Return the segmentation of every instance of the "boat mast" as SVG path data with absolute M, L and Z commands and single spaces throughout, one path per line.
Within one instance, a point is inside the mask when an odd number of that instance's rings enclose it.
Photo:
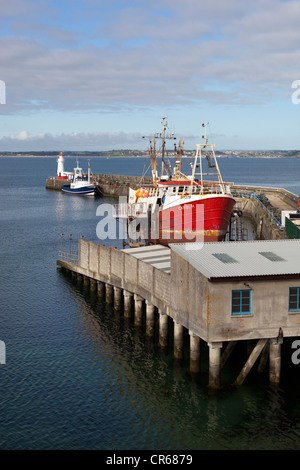
M 201 137 L 204 139 L 204 143 L 195 145 L 197 148 L 193 167 L 192 174 L 191 183 L 193 184 L 195 178 L 197 165 L 199 164 L 200 170 L 200 174 L 199 172 L 201 184 L 203 184 L 203 175 L 213 175 L 217 174 L 219 183 L 224 191 L 224 184 L 222 178 L 217 161 L 214 148 L 216 144 L 208 144 L 207 133 L 206 127 L 207 129 L 208 121 L 205 125 L 204 122 L 201 126 L 205 128 L 205 135 Z M 209 168 L 214 167 L 216 168 L 216 172 L 212 173 L 206 172 L 208 173 L 203 173 L 202 160 L 202 150 L 206 150 L 206 156 L 208 163 Z M 210 156 L 207 147 L 211 147 L 211 151 L 214 161 L 214 166 L 210 162 Z
M 162 120 L 163 129 L 161 133 L 154 134 L 154 137 L 149 137 L 150 145 L 150 153 L 149 151 L 150 156 L 152 175 L 154 187 L 155 185 L 156 187 L 158 178 L 157 167 L 156 139 L 162 139 L 162 151 L 161 156 L 162 160 L 161 173 L 160 177 L 164 175 L 165 168 L 172 177 L 172 172 L 165 160 L 166 152 L 166 139 L 171 139 L 176 140 L 176 137 L 172 134 L 170 135 L 166 133 L 167 126 L 166 117 L 163 117 Z M 153 150 L 152 147 L 152 138 L 153 140 Z M 144 139 L 147 136 L 143 136 Z

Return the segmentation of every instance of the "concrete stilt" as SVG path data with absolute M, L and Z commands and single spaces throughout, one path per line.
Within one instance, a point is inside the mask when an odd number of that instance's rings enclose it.
M 120 310 L 122 307 L 122 289 L 118 287 L 114 286 L 114 307 L 116 310 Z
M 83 280 L 84 286 L 89 286 L 89 281 L 90 281 L 88 276 L 83 276 Z
M 140 326 L 142 323 L 143 305 L 143 298 L 139 296 L 136 294 L 134 294 L 134 324 L 138 326 Z
M 276 338 L 274 339 L 270 339 L 269 362 L 269 379 L 271 384 L 279 384 L 280 382 L 281 364 L 281 345 L 284 339 L 280 338 Z
M 126 318 L 130 318 L 131 317 L 132 309 L 132 302 L 133 294 L 125 290 L 123 291 L 124 305 L 124 315 Z
M 237 341 L 229 341 L 224 351 L 221 356 L 221 369 L 223 368 L 228 359 L 237 343 Z
M 222 342 L 216 342 L 214 343 L 208 343 L 209 349 L 209 387 L 214 388 L 219 388 L 220 386 L 220 382 L 221 360 L 221 354 Z
M 177 323 L 174 319 L 174 355 L 175 359 L 182 359 L 183 357 L 183 331 L 184 327 L 181 324 Z
M 72 279 L 78 280 L 77 279 L 77 273 L 75 271 L 71 271 L 71 275 Z
M 155 314 L 155 306 L 150 303 L 147 300 L 146 303 L 146 335 L 150 337 L 152 337 L 154 334 Z
M 105 294 L 105 283 L 100 281 L 97 281 L 97 292 L 99 296 L 103 297 Z
M 90 281 L 90 290 L 94 292 L 97 290 L 97 281 L 91 278 Z
M 198 373 L 200 370 L 200 338 L 192 333 L 193 332 L 189 332 L 190 336 L 190 372 L 193 373 Z
M 83 280 L 83 276 L 79 273 L 77 273 L 77 282 L 81 283 Z
M 258 373 L 262 373 L 264 372 L 268 361 L 269 355 L 269 342 L 267 342 L 261 354 L 261 356 L 259 364 L 257 369 Z
M 105 299 L 106 303 L 112 303 L 113 301 L 113 286 L 108 284 L 106 284 L 105 287 Z
M 252 351 L 238 377 L 237 378 L 235 383 L 240 386 L 244 381 L 259 356 L 261 352 L 265 346 L 268 340 L 266 339 L 260 339 L 255 346 Z
M 164 348 L 167 346 L 168 340 L 168 315 L 164 314 L 159 311 L 159 346 L 163 348 Z

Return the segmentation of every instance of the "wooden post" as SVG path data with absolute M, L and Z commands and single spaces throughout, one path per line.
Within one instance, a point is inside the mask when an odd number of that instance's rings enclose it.
M 96 280 L 95 280 L 91 278 L 90 281 L 90 290 L 94 292 L 95 292 L 97 288 L 97 284 Z

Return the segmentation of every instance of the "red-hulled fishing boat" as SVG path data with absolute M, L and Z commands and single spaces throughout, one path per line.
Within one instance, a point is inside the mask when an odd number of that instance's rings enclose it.
M 116 207 L 116 217 L 128 219 L 128 237 L 132 242 L 142 238 L 147 244 L 163 244 L 201 241 L 206 242 L 222 241 L 225 237 L 228 229 L 231 214 L 235 201 L 231 194 L 230 185 L 223 182 L 214 149 L 215 144 L 209 144 L 206 135 L 206 128 L 207 124 L 203 125 L 205 129 L 204 143 L 197 144 L 195 153 L 190 164 L 189 174 L 183 174 L 183 166 L 189 164 L 189 159 L 183 165 L 183 143 L 179 142 L 178 150 L 176 147 L 176 160 L 173 169 L 166 153 L 165 145 L 166 139 L 176 139 L 173 135 L 166 135 L 167 123 L 163 117 L 163 132 L 154 136 L 150 143 L 150 158 L 153 183 L 149 185 L 145 185 L 137 190 L 130 188 L 127 204 L 121 204 Z M 157 139 L 162 139 L 161 159 L 162 163 L 160 177 L 157 170 L 158 165 L 156 147 Z M 204 157 L 207 161 L 208 170 L 203 169 Z M 204 177 L 209 177 L 205 181 Z

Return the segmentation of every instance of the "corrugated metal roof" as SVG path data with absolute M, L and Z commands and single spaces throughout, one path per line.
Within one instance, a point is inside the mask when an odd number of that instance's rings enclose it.
M 148 246 L 135 248 L 131 248 L 120 250 L 135 257 L 145 262 L 150 264 L 156 268 L 160 269 L 167 273 L 170 273 L 170 255 L 171 253 L 169 248 L 161 245 L 151 245 L 153 246 Z
M 212 243 L 176 244 L 171 244 L 170 248 L 186 260 L 209 279 L 219 278 L 261 276 L 287 275 L 300 274 L 300 240 L 268 240 L 266 241 L 221 242 Z

